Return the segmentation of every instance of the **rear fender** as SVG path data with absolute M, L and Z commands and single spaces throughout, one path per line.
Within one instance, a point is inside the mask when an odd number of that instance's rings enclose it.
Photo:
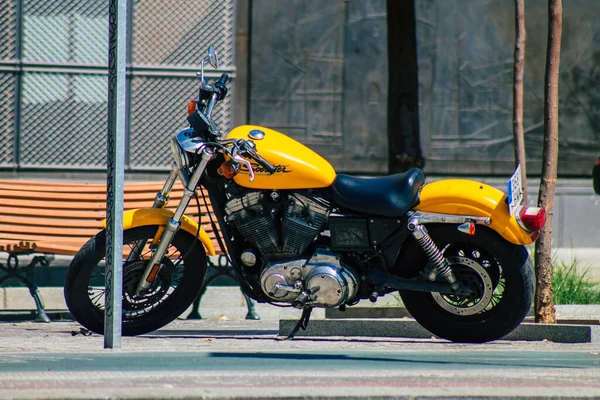
M 166 225 L 175 213 L 169 210 L 154 208 L 149 209 L 142 209 L 128 210 L 123 213 L 123 229 L 125 230 L 142 226 L 159 225 L 159 228 L 155 236 L 153 243 L 158 243 Z M 203 245 L 208 255 L 213 256 L 216 254 L 214 247 L 207 233 L 192 219 L 184 215 L 181 221 L 181 229 L 198 238 Z M 106 219 L 103 224 L 106 228 Z
M 494 187 L 475 181 L 453 179 L 451 180 L 442 180 L 429 183 L 423 186 L 420 195 L 420 203 L 412 210 L 426 212 L 491 218 L 489 226 L 509 242 L 519 245 L 525 245 L 533 243 L 539 232 L 528 232 L 519 225 L 514 215 L 510 216 L 507 201 L 507 195 Z

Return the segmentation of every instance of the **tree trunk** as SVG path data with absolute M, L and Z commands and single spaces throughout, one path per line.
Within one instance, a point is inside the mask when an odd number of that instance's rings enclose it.
M 521 164 L 521 178 L 523 189 L 523 195 L 525 204 L 527 204 L 526 159 L 523 126 L 523 84 L 526 36 L 525 22 L 525 18 L 524 14 L 525 10 L 524 0 L 515 0 L 515 30 L 516 34 L 514 56 L 514 72 L 513 95 L 513 130 L 515 158 L 515 167 Z
M 557 175 L 558 153 L 558 93 L 560 54 L 562 27 L 562 0 L 549 0 L 548 7 L 549 11 L 548 24 L 547 55 L 545 77 L 544 135 L 542 178 L 538 198 L 538 206 L 546 208 L 547 216 L 547 221 L 535 246 L 535 264 L 537 284 L 535 298 L 535 322 L 550 323 L 556 323 L 551 280 L 552 276 L 551 270 L 552 256 L 551 239 L 554 198 Z

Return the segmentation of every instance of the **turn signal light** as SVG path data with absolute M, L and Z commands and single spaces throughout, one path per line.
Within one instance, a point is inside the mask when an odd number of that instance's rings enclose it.
M 531 232 L 538 231 L 542 229 L 546 221 L 546 211 L 544 208 L 534 207 L 523 207 L 520 211 L 517 219 L 522 227 L 527 230 Z
M 236 165 L 230 160 L 226 160 L 228 161 L 223 162 L 217 171 L 219 175 L 225 176 L 228 180 L 234 177 L 237 173 L 239 169 L 239 167 L 236 168 Z
M 188 115 L 191 115 L 196 109 L 197 101 L 190 101 L 187 106 Z
M 462 232 L 470 235 L 474 235 L 475 233 L 475 224 L 471 222 L 467 222 L 469 223 L 465 223 L 458 226 L 458 230 Z

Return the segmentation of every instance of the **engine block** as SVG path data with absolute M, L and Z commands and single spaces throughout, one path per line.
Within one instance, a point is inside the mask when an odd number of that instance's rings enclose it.
M 267 263 L 261 274 L 261 285 L 264 292 L 272 299 L 276 301 L 290 303 L 299 308 L 306 306 L 335 307 L 347 302 L 355 296 L 358 290 L 358 281 L 350 268 L 341 264 L 339 260 L 339 255 L 319 248 L 310 259 L 298 259 L 281 263 Z

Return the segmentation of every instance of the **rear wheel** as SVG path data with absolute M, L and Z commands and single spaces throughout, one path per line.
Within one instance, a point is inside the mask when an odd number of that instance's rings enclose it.
M 201 290 L 206 268 L 206 256 L 202 244 L 190 234 L 182 230 L 176 234 L 161 263 L 161 268 L 151 287 L 139 296 L 134 293 L 151 255 L 150 244 L 158 230 L 158 226 L 144 226 L 123 231 L 123 251 L 127 256 L 138 242 L 146 242 L 144 249 L 138 257 L 124 258 L 123 267 L 122 334 L 128 336 L 143 334 L 157 329 L 171 322 L 187 309 Z M 75 319 L 89 330 L 102 334 L 104 330 L 105 266 L 105 255 L 106 249 L 105 230 L 86 243 L 76 255 L 70 265 L 65 284 L 65 298 L 68 308 Z
M 458 280 L 471 289 L 472 295 L 464 296 L 401 290 L 400 294 L 408 311 L 421 325 L 437 336 L 457 342 L 485 342 L 501 338 L 517 327 L 527 315 L 532 303 L 534 284 L 533 266 L 525 247 L 509 243 L 492 230 L 485 227 L 478 227 L 474 235 L 464 234 L 451 225 L 433 225 L 428 227 L 429 234 L 449 262 L 452 270 Z M 417 243 L 413 241 L 403 250 L 403 254 L 409 254 L 400 261 L 402 266 L 410 268 L 409 275 L 415 275 L 426 269 L 429 261 Z

